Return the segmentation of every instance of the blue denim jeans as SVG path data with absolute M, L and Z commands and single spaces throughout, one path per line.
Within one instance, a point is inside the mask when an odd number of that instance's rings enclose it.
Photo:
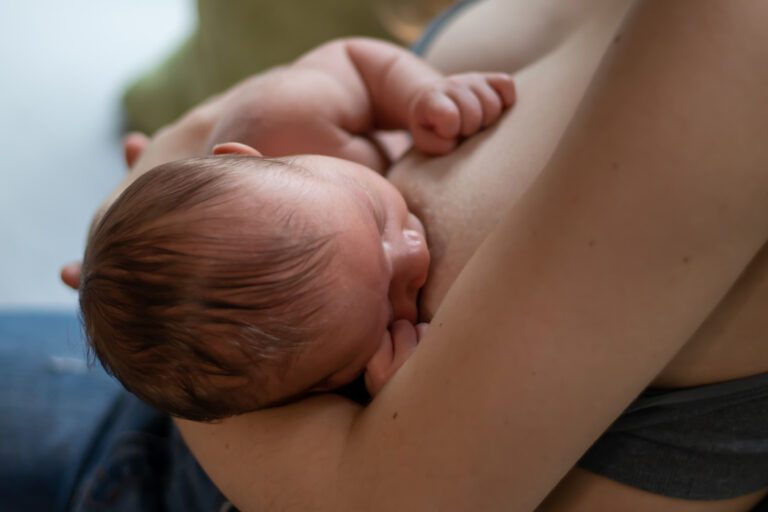
M 126 392 L 98 367 L 88 368 L 78 319 L 73 313 L 0 313 L 0 510 L 7 512 L 111 511 L 116 512 L 161 511 L 219 511 L 231 508 L 193 458 L 168 417 L 151 409 Z

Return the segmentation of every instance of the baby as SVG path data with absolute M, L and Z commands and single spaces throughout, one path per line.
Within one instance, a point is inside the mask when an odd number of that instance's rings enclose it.
M 317 48 L 289 66 L 252 78 L 201 106 L 158 135 L 142 157 L 148 163 L 156 154 L 191 154 L 190 147 L 210 156 L 171 162 L 148 171 L 134 170 L 136 180 L 119 196 L 94 227 L 85 253 L 80 290 L 82 315 L 91 346 L 107 370 L 147 403 L 180 417 L 204 422 L 287 402 L 309 393 L 336 389 L 364 374 L 369 393 L 376 394 L 412 351 L 426 326 L 417 325 L 417 293 L 427 278 L 429 258 L 424 229 L 395 188 L 377 172 L 388 165 L 387 152 L 374 136 L 375 130 L 408 129 L 418 150 L 433 156 L 451 151 L 459 141 L 494 123 L 514 101 L 514 84 L 504 73 L 443 76 L 411 54 L 395 46 L 369 39 L 338 40 Z

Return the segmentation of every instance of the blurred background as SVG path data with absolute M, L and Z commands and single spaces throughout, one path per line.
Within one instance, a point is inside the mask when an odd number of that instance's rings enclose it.
M 0 204 L 0 309 L 76 309 L 76 294 L 59 283 L 58 270 L 61 264 L 81 257 L 89 218 L 108 190 L 118 182 L 124 170 L 120 142 L 123 123 L 119 102 L 124 88 L 139 73 L 179 43 L 194 25 L 194 4 L 185 0 L 29 0 L 22 2 L 0 1 Z
M 125 171 L 120 137 L 130 128 L 150 134 L 215 92 L 223 90 L 246 75 L 289 60 L 330 38 L 349 35 L 367 35 L 412 44 L 428 20 L 452 0 L 128 0 L 28 0 L 24 2 L 0 1 L 0 220 L 0 311 L 76 311 L 77 296 L 58 281 L 60 265 L 81 258 L 91 214 Z
M 91 450 L 106 411 L 118 403 L 119 386 L 97 367 L 89 366 L 77 311 L 77 294 L 60 283 L 59 270 L 64 263 L 81 259 L 92 213 L 125 173 L 121 140 L 128 128 L 151 133 L 195 104 L 249 74 L 286 61 L 331 38 L 352 34 L 397 38 L 407 44 L 421 28 L 417 19 L 430 17 L 422 14 L 449 0 L 0 0 L 0 378 L 0 484 L 0 510 L 53 510 L 52 502 L 66 498 Z

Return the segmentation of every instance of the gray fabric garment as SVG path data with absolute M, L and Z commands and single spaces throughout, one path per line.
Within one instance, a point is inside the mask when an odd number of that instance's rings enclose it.
M 747 494 L 768 486 L 768 373 L 700 387 L 677 389 L 649 389 L 635 401 L 628 408 L 578 462 L 580 467 L 619 482 L 665 496 L 697 500 L 725 499 Z
M 418 55 L 423 55 L 432 43 L 434 39 L 445 27 L 449 22 L 459 14 L 462 10 L 470 5 L 475 3 L 480 0 L 458 0 L 434 19 L 424 31 L 419 39 L 412 45 L 411 50 Z

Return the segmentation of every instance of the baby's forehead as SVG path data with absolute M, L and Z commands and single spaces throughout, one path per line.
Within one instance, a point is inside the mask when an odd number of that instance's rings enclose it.
M 268 177 L 273 178 L 281 176 L 303 179 L 309 179 L 313 177 L 312 170 L 295 157 L 282 157 L 276 158 L 241 155 L 217 155 L 198 159 L 199 165 L 207 167 L 216 172 L 249 178 Z
M 274 198 L 286 200 L 288 194 L 295 195 L 319 180 L 308 168 L 293 164 L 290 160 L 249 157 L 214 157 L 222 160 L 215 162 L 215 171 L 226 175 L 227 180 L 234 185 L 233 190 L 237 199 L 250 200 L 257 198 L 264 201 Z

